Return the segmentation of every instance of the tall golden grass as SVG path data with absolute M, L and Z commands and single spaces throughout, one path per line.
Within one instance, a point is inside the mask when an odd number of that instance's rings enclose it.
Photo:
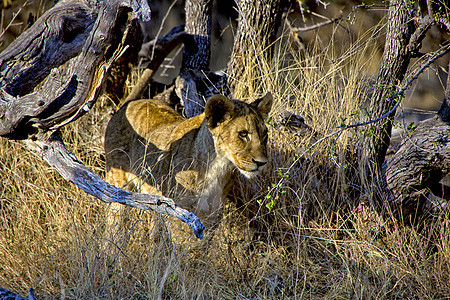
M 355 167 L 353 151 L 357 145 L 358 132 L 354 131 L 326 138 L 312 146 L 317 140 L 335 130 L 342 123 L 356 121 L 369 86 L 364 70 L 376 55 L 370 42 L 356 48 L 361 42 L 345 47 L 330 44 L 326 50 L 310 49 L 311 55 L 305 56 L 291 46 L 287 36 L 283 36 L 278 43 L 274 58 L 270 61 L 265 58 L 263 49 L 254 48 L 256 54 L 248 57 L 244 75 L 236 87 L 235 97 L 246 99 L 270 90 L 276 99 L 270 122 L 270 164 L 266 173 L 256 180 L 235 185 L 235 200 L 226 203 L 223 220 L 213 235 L 199 242 L 192 234 L 185 243 L 175 243 L 165 226 L 169 218 L 150 212 L 127 208 L 120 222 L 112 225 L 107 221 L 112 207 L 88 195 L 64 180 L 41 159 L 16 142 L 0 138 L 0 286 L 25 295 L 28 288 L 33 287 L 38 298 L 122 299 L 208 299 L 324 298 L 331 299 L 450 298 L 450 219 L 445 211 L 440 213 L 422 229 L 404 226 L 386 214 L 381 214 L 372 206 L 375 188 L 362 182 L 359 175 L 364 171 Z M 63 134 L 66 145 L 88 166 L 104 176 L 103 133 L 112 105 L 105 99 L 99 101 L 91 112 L 76 122 L 65 127 Z M 296 136 L 277 124 L 277 116 L 283 109 L 301 114 L 315 131 L 316 135 Z M 170 224 L 179 224 L 180 230 L 187 230 L 186 225 L 171 219 Z M 341 54 L 337 49 L 353 49 Z

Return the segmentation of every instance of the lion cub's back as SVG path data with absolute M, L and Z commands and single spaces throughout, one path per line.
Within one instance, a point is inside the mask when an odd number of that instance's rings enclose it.
M 184 120 L 180 115 L 167 105 L 160 101 L 149 99 L 130 101 L 120 108 L 112 117 L 107 126 L 105 134 L 105 149 L 107 160 L 107 164 L 121 165 L 122 163 L 130 165 L 130 156 L 136 149 L 132 148 L 143 143 L 138 140 L 145 140 L 154 142 L 158 148 L 162 149 L 170 139 L 170 135 L 173 128 Z M 127 169 L 130 167 L 121 166 L 120 168 Z
M 162 127 L 166 128 L 163 130 L 167 132 L 168 127 L 175 126 L 184 120 L 181 116 L 170 107 L 161 101 L 155 100 L 139 100 L 130 102 L 127 106 L 125 116 L 134 131 L 140 136 L 148 140 L 149 139 L 148 134 L 157 131 Z

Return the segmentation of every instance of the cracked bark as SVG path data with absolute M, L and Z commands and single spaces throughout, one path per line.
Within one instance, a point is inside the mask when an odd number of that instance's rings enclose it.
M 407 1 L 395 0 L 390 2 L 387 19 L 389 20 L 386 31 L 386 41 L 382 61 L 374 88 L 374 93 L 371 98 L 368 108 L 370 118 L 374 119 L 388 111 L 394 106 L 398 98 L 389 98 L 395 92 L 397 83 L 402 81 L 407 70 L 411 57 L 411 50 L 408 46 L 415 29 L 414 20 L 414 11 Z M 373 125 L 373 133 L 370 137 L 365 137 L 360 148 L 362 161 L 360 163 L 363 165 L 367 164 L 366 158 L 370 165 L 374 166 L 375 175 L 381 168 L 390 140 L 392 126 L 392 122 L 395 112 L 389 117 L 378 122 Z M 416 38 L 415 44 L 420 45 Z
M 285 0 L 265 0 L 261 1 L 253 0 L 243 0 L 238 2 L 237 1 L 239 16 L 237 32 L 234 42 L 231 58 L 227 68 L 228 86 L 233 93 L 236 86 L 243 74 L 246 66 L 246 60 L 250 57 L 256 57 L 260 55 L 266 55 L 270 59 L 273 53 L 273 47 L 281 21 L 283 10 L 287 3 Z

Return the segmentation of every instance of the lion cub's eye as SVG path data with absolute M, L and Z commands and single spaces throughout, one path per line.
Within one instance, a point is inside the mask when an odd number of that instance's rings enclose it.
M 243 130 L 238 133 L 238 134 L 241 139 L 244 139 L 248 137 L 248 132 L 247 130 Z

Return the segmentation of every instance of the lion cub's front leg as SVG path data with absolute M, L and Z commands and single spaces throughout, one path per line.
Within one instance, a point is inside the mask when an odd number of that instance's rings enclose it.
M 133 173 L 127 172 L 121 169 L 111 167 L 106 175 L 106 181 L 115 186 L 126 190 L 131 191 L 149 194 L 159 195 L 163 196 L 161 191 L 155 187 L 149 184 L 141 178 Z
M 215 186 L 210 186 L 206 187 L 205 184 L 204 176 L 201 176 L 200 172 L 196 170 L 186 170 L 178 172 L 175 176 L 176 183 L 183 185 L 182 186 L 186 189 L 194 192 L 195 196 L 189 197 L 183 197 L 179 199 L 178 204 L 185 207 L 191 207 L 199 217 L 209 216 L 218 212 L 221 208 L 222 188 Z
M 126 173 L 124 170 L 112 167 L 107 171 L 106 176 L 106 181 L 112 185 L 113 185 L 120 188 L 124 188 L 127 184 L 127 178 Z

